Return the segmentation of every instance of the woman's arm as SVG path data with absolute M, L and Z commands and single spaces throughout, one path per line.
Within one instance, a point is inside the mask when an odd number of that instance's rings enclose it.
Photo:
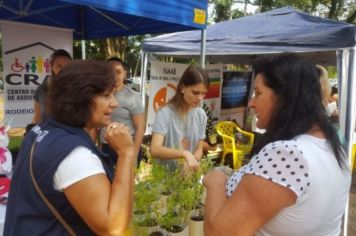
M 134 146 L 135 146 L 136 156 L 138 156 L 139 151 L 141 147 L 142 141 L 144 136 L 145 128 L 145 117 L 144 113 L 140 113 L 142 114 L 132 115 L 132 117 L 133 123 L 135 127 Z
M 205 143 L 204 145 L 205 141 L 203 140 L 199 140 L 199 141 L 194 151 L 194 157 L 198 160 L 200 160 L 202 158 L 203 154 L 203 150 Z
M 111 184 L 106 175 L 102 174 L 93 175 L 77 182 L 64 189 L 64 193 L 68 200 L 88 226 L 98 235 L 121 235 L 129 225 L 133 201 L 134 159 L 135 161 L 134 150 L 134 145 L 131 137 L 128 128 L 118 123 L 112 123 L 116 125 L 116 128 L 110 127 L 107 128 L 106 139 L 113 149 L 120 153 L 120 157 L 118 161 L 116 173 L 112 183 Z
M 205 235 L 209 236 L 212 235 L 216 236 L 221 235 L 254 235 L 256 231 L 260 228 L 274 216 L 284 208 L 294 204 L 296 200 L 296 195 L 292 190 L 272 182 L 262 177 L 251 175 L 244 175 L 244 176 L 229 200 L 226 196 L 225 186 L 227 178 L 221 171 L 211 171 L 204 179 L 204 184 L 207 189 L 207 198 L 205 206 L 204 229 Z
M 164 146 L 164 138 L 166 138 L 162 135 L 157 133 L 153 133 L 152 136 L 150 150 L 151 154 L 154 158 L 161 159 L 178 159 L 183 157 L 190 168 L 195 169 L 199 167 L 199 163 L 198 162 L 191 152 L 190 152 L 186 150 L 182 150 L 170 148 Z

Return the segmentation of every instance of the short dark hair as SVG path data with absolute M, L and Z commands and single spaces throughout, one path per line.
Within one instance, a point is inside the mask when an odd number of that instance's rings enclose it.
M 117 57 L 110 57 L 110 58 L 106 60 L 109 62 L 115 62 L 121 64 L 124 69 L 127 70 L 127 66 L 126 64 L 121 58 Z
M 184 101 L 182 92 L 181 92 L 184 86 L 191 86 L 203 83 L 208 90 L 209 86 L 209 79 L 207 71 L 201 67 L 196 65 L 190 65 L 184 72 L 179 81 L 177 87 L 175 95 L 172 98 L 169 102 L 169 104 L 172 104 L 175 109 L 180 113 L 183 106 Z
M 84 127 L 91 115 L 94 97 L 107 91 L 111 91 L 114 89 L 115 83 L 114 77 L 108 63 L 103 61 L 88 60 L 86 61 L 75 61 L 65 66 L 60 72 L 55 80 L 53 80 L 51 84 L 49 105 L 48 109 L 51 117 L 60 122 L 71 126 L 80 127 Z
M 51 55 L 50 59 L 50 63 L 53 64 L 56 59 L 60 57 L 65 57 L 71 60 L 72 60 L 72 57 L 71 56 L 66 50 L 62 49 L 58 49 L 54 51 Z
M 338 94 L 338 88 L 336 86 L 332 86 L 331 89 L 331 94 L 330 95 Z
M 287 53 L 278 55 L 260 56 L 254 63 L 253 67 L 255 75 L 260 74 L 263 76 L 265 85 L 274 91 L 277 97 L 277 103 L 274 109 L 271 120 L 255 151 L 259 151 L 268 143 L 279 140 L 289 140 L 298 135 L 303 134 L 310 130 L 314 124 L 317 124 L 323 132 L 330 143 L 337 160 L 341 167 L 344 162 L 344 152 L 336 131 L 329 120 L 322 102 L 321 92 L 318 72 L 316 66 L 299 55 Z

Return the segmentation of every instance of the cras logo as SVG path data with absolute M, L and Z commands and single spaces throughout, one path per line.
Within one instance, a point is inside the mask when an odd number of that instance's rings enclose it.
M 22 51 L 27 50 L 34 47 L 44 47 L 49 50 L 53 52 L 55 49 L 41 42 L 34 43 L 7 51 L 5 53 L 8 57 L 9 65 L 8 69 L 9 73 L 5 76 L 5 80 L 8 85 L 15 85 L 13 86 L 22 85 L 40 85 L 39 79 L 47 76 L 50 72 L 50 63 L 48 58 L 45 58 L 41 55 L 36 56 L 29 54 L 31 56 L 23 56 Z
M 50 72 L 50 65 L 48 57 L 44 60 L 42 56 L 38 56 L 38 57 L 33 56 L 23 64 L 18 58 L 14 58 L 13 63 L 12 63 L 10 68 L 12 72 L 13 72 L 22 73 L 20 72 L 33 73 L 42 74 L 44 73 L 49 74 Z
M 167 103 L 169 98 L 171 98 L 174 94 L 176 90 L 176 86 L 170 83 L 167 83 L 167 86 L 162 88 L 158 90 L 154 97 L 153 102 L 153 107 L 155 112 L 156 112 Z

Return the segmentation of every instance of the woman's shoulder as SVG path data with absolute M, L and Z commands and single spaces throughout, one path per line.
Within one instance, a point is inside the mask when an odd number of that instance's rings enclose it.
M 125 95 L 135 96 L 140 97 L 140 94 L 136 91 L 132 89 L 126 85 L 125 84 L 124 89 L 123 91 Z
M 163 106 L 164 107 L 159 108 L 156 115 L 160 114 L 161 115 L 175 115 L 176 113 L 175 109 L 173 108 L 171 104 L 167 104 Z
M 196 114 L 198 114 L 200 116 L 206 116 L 205 110 L 203 108 L 199 107 L 195 108 L 193 108 L 191 112 L 191 113 Z
M 259 151 L 258 155 L 262 155 L 267 156 L 271 153 L 275 156 L 284 155 L 288 152 L 288 156 L 300 154 L 302 154 L 302 153 L 299 148 L 300 144 L 297 138 L 293 138 L 295 139 L 287 140 L 279 140 L 271 142 L 267 144 Z
M 271 142 L 261 149 L 259 153 L 255 155 L 247 165 L 243 167 L 244 173 L 258 175 L 270 180 L 275 183 L 291 189 L 296 193 L 298 197 L 304 194 L 307 188 L 310 184 L 309 175 L 309 165 L 298 143 L 298 139 L 294 139 L 290 140 L 282 140 Z

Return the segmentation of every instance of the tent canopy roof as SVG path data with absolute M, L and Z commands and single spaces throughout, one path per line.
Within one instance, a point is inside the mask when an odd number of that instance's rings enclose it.
M 136 0 L 125 1 L 113 0 L 52 0 L 48 1 L 38 0 L 2 0 L 0 6 L 0 20 L 14 21 L 59 27 L 74 29 L 74 38 L 79 39 L 93 39 L 129 35 L 172 32 L 205 28 L 206 19 L 204 17 L 207 7 L 207 1 L 175 0 L 152 0 L 148 1 Z
M 251 57 L 256 54 L 261 54 L 287 52 L 306 52 L 325 51 L 325 55 L 332 54 L 335 61 L 335 50 L 341 48 L 346 48 L 355 46 L 355 42 L 356 26 L 342 22 L 331 20 L 309 15 L 305 13 L 297 11 L 290 7 L 284 7 L 275 10 L 218 23 L 207 27 L 206 38 L 206 51 L 207 59 L 211 61 L 218 61 L 222 62 L 233 59 L 235 55 L 246 55 L 245 59 Z M 188 56 L 200 55 L 201 31 L 190 31 L 188 32 L 172 33 L 144 40 L 143 51 L 156 54 Z

